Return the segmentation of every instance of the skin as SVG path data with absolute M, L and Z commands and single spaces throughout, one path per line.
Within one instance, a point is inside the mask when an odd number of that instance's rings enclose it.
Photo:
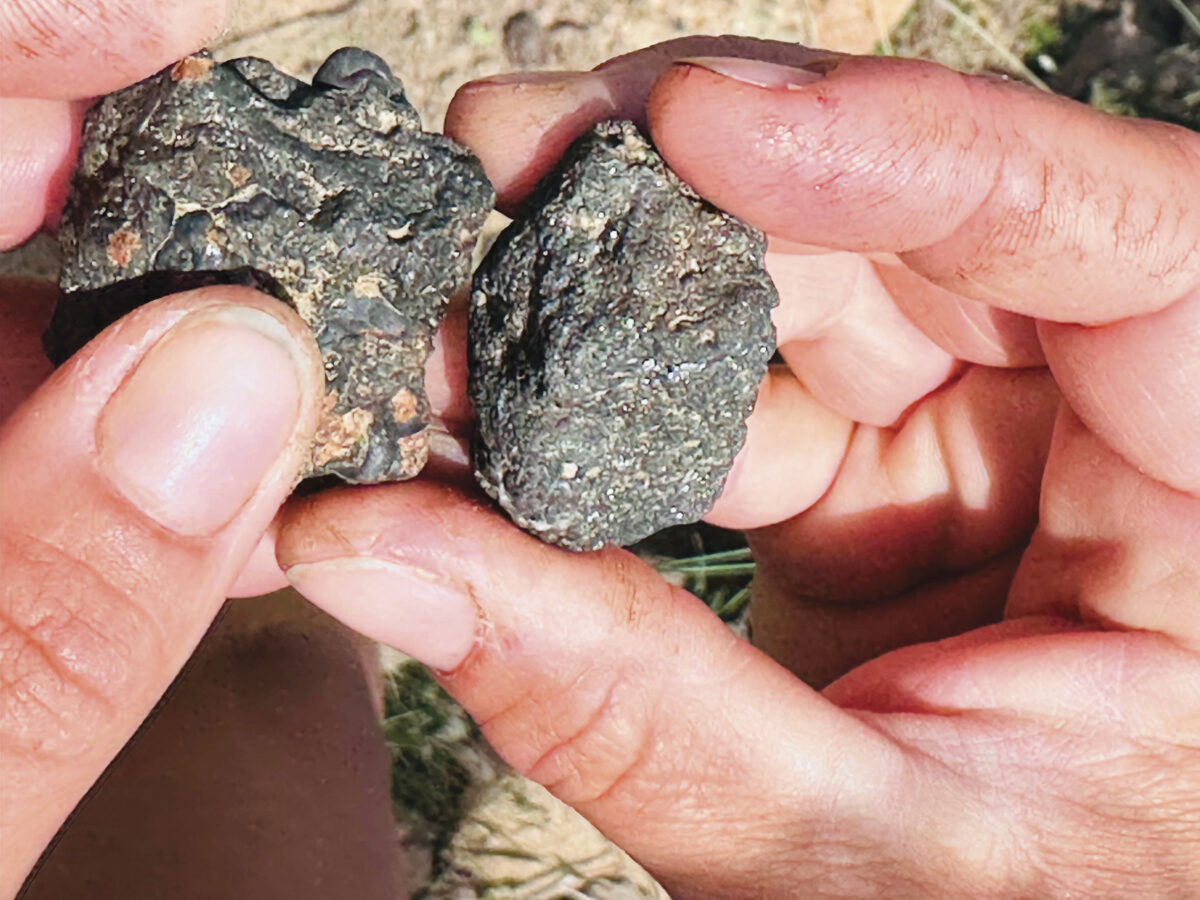
M 763 387 L 748 441 L 711 521 L 749 529 L 759 569 L 751 612 L 755 641 L 788 667 L 729 637 L 703 606 L 618 549 L 576 556 L 537 544 L 463 492 L 427 484 L 323 495 L 292 507 L 281 531 L 278 556 L 303 588 L 314 561 L 384 559 L 471 596 L 487 622 L 471 652 L 442 677 L 504 757 L 586 815 L 681 897 L 1190 896 L 1200 879 L 1200 662 L 1197 657 L 1198 543 L 1196 337 L 1200 324 L 1200 137 L 1155 123 L 1121 121 L 1002 80 L 968 78 L 916 61 L 825 57 L 814 74 L 722 62 L 668 66 L 659 48 L 586 73 L 505 77 L 463 87 L 446 127 L 481 156 L 511 211 L 575 133 L 614 113 L 643 122 L 672 168 L 710 200 L 768 232 L 783 304 L 776 319 L 784 361 Z M 726 40 L 715 49 L 805 65 L 813 51 Z M 356 617 L 358 580 L 309 591 L 334 614 Z M 375 606 L 375 633 L 429 649 Z M 712 41 L 682 42 L 668 56 L 711 56 Z
M 446 128 L 480 155 L 511 210 L 576 132 L 614 112 L 642 121 L 673 168 L 713 202 L 768 231 L 783 304 L 777 318 L 784 361 L 764 385 L 747 444 L 711 520 L 749 530 L 760 567 L 752 617 L 757 639 L 787 665 L 734 638 L 702 605 L 620 550 L 571 555 L 524 536 L 463 487 L 443 481 L 330 493 L 290 504 L 276 521 L 275 557 L 286 571 L 348 557 L 396 562 L 434 587 L 469 597 L 480 617 L 468 652 L 440 675 L 503 756 L 585 814 L 681 897 L 1191 895 L 1200 887 L 1200 505 L 1200 386 L 1193 360 L 1200 317 L 1200 138 L 1162 125 L 1118 121 L 1014 85 L 908 61 L 844 58 L 796 47 L 707 40 L 652 49 L 591 72 L 472 84 L 460 91 Z M 251 557 L 271 559 L 263 536 L 298 473 L 321 391 L 313 343 L 290 312 L 248 291 L 195 292 L 150 305 L 101 337 L 20 403 L 39 378 L 35 339 L 46 297 L 26 284 L 3 292 L 5 410 L 14 410 L 0 432 L 0 565 L 5 573 L 0 620 L 0 893 L 12 893 L 40 850 L 179 670 Z M 175 461 L 147 458 L 133 475 L 113 465 L 125 450 L 104 425 L 143 361 L 197 314 L 237 319 L 256 312 L 295 371 L 289 389 L 253 400 L 286 424 L 281 450 L 230 516 L 155 493 L 142 476 Z M 216 26 L 203 4 L 144 3 L 109 44 L 90 35 L 73 58 L 84 4 L 0 18 L 0 62 L 18 60 L 0 154 L 7 245 L 53 220 L 73 151 L 75 100 L 132 81 L 191 49 Z M 447 650 L 404 630 L 414 592 L 361 614 L 353 572 L 309 596 L 335 615 L 432 657 Z M 716 55 L 817 65 L 819 78 L 745 64 L 671 65 L 672 58 Z M 442 396 L 461 397 L 461 342 L 445 333 Z M 42 85 L 54 85 L 34 112 L 25 99 Z M 167 376 L 182 351 L 156 355 Z

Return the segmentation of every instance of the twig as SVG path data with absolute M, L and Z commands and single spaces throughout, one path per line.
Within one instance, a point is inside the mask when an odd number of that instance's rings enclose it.
M 1169 0 L 1170 4 L 1178 11 L 1187 25 L 1200 36 L 1200 18 L 1181 0 Z
M 1033 85 L 1041 90 L 1052 94 L 1051 88 L 1033 72 L 1014 54 L 951 0 L 934 0 L 935 4 L 947 12 L 966 28 L 1000 55 L 1009 66 Z
M 730 550 L 674 559 L 661 563 L 658 567 L 660 571 L 673 571 L 683 568 L 688 569 L 702 567 L 710 563 L 727 562 L 740 562 L 752 560 L 751 552 L 747 546 Z
M 678 565 L 670 567 L 660 567 L 659 571 L 695 575 L 705 577 L 741 575 L 753 575 L 755 571 L 755 562 L 746 562 L 744 563 L 729 563 L 713 565 Z
M 717 616 L 723 619 L 732 618 L 739 614 L 749 600 L 750 586 L 746 585 L 714 609 Z
M 880 53 L 886 56 L 895 56 L 895 49 L 891 41 L 890 34 L 884 22 L 878 0 L 871 0 L 870 4 L 873 21 L 877 34 Z

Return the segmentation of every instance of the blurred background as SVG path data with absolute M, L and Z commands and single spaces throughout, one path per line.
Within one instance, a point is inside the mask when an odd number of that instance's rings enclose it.
M 251 867 L 278 832 L 248 838 L 234 828 L 225 847 L 189 846 L 194 807 L 226 818 L 239 803 L 250 818 L 272 804 L 296 820 L 298 852 L 254 896 L 486 898 L 630 900 L 665 896 L 650 877 L 576 815 L 496 760 L 473 725 L 421 667 L 359 640 L 291 594 L 231 604 L 153 717 L 71 822 L 26 895 L 32 898 L 151 896 L 122 886 L 133 844 L 154 861 L 188 846 L 198 866 L 212 853 L 209 875 L 152 896 L 246 896 L 225 891 L 242 847 Z M 299 76 L 309 76 L 332 50 L 350 44 L 369 48 L 389 61 L 430 130 L 439 129 L 453 91 L 471 78 L 508 70 L 590 68 L 617 54 L 690 33 L 733 33 L 817 45 L 842 51 L 927 57 L 966 71 L 1004 74 L 1123 115 L 1145 115 L 1200 129 L 1200 0 L 811 0 L 239 0 L 230 30 L 212 47 L 219 58 L 258 55 Z M 754 565 L 739 535 L 698 526 L 665 533 L 636 549 L 670 578 L 698 593 L 737 629 L 751 590 Z M 341 816 L 368 794 L 388 824 L 380 843 L 345 849 Z M 56 246 L 43 236 L 0 258 L 0 271 L 56 277 Z M 282 760 L 268 794 L 254 794 L 248 746 Z M 317 872 L 326 850 L 346 867 L 383 874 L 360 887 L 343 872 Z M 164 796 L 175 798 L 176 818 L 156 818 Z M 201 767 L 186 774 L 189 758 Z

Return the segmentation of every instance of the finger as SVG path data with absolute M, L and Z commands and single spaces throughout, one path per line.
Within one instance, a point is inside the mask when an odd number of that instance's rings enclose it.
M 0 424 L 50 375 L 52 367 L 43 350 L 41 336 L 49 323 L 58 292 L 52 284 L 28 279 L 0 279 L 0 335 L 4 335 L 4 351 L 0 356 Z
M 229 0 L 126 0 L 117 4 L 103 0 L 9 0 L 0 7 L 0 95 L 12 97 L 36 97 L 70 99 L 102 95 L 132 84 L 198 49 L 220 32 L 228 13 Z
M 1068 409 L 1064 408 L 1057 424 L 1045 474 L 1039 524 L 1013 584 L 1008 611 L 1009 616 L 1044 615 L 1061 616 L 1106 628 L 1160 633 L 1192 651 L 1200 651 L 1200 498 L 1163 485 L 1125 461 Z
M 1200 289 L 1188 298 L 1160 312 L 1094 328 L 1045 323 L 1038 328 L 1050 366 L 1073 409 L 1097 435 L 1136 466 L 1178 490 L 1200 494 L 1200 372 L 1197 363 L 1200 340 Z
M 433 348 L 426 361 L 424 383 L 430 407 L 430 455 L 420 477 L 465 487 L 475 485 L 469 455 L 469 438 L 472 426 L 472 415 L 466 389 L 466 305 L 453 305 L 434 336 Z M 276 559 L 276 542 L 280 521 L 278 515 L 262 536 L 245 566 L 231 587 L 228 596 L 235 598 L 259 596 L 287 587 L 288 582 Z
M 901 313 L 870 262 L 857 254 L 828 254 L 776 259 L 770 271 L 780 288 L 781 309 L 828 304 L 827 299 L 814 304 L 808 296 L 802 296 L 792 281 L 803 266 L 811 270 L 835 266 L 853 276 L 844 283 L 849 292 L 837 315 L 818 329 L 799 333 L 782 331 L 778 335 L 780 355 L 808 390 L 827 407 L 857 421 L 882 427 L 890 426 L 913 404 L 945 382 L 955 370 L 955 358 L 934 343 Z
M 264 596 L 287 587 L 288 582 L 276 559 L 276 544 L 280 523 L 280 517 L 278 513 L 256 543 L 242 568 L 226 592 L 226 597 L 239 599 Z
M 876 264 L 877 275 L 902 314 L 936 344 L 957 359 L 976 364 L 999 367 L 1028 367 L 1046 365 L 1039 341 L 1035 320 L 969 299 L 940 288 L 904 266 Z
M 1166 124 L 1110 117 L 1082 105 L 994 79 L 968 77 L 929 63 L 887 58 L 849 57 L 796 69 L 719 60 L 674 67 L 660 78 L 647 102 L 647 118 L 656 145 L 674 171 L 715 204 L 777 237 L 851 251 L 892 251 L 919 274 L 946 289 L 1026 316 L 1096 324 L 1164 308 L 1200 284 L 1200 135 Z
M 858 254 L 809 250 L 798 252 L 785 242 L 769 237 L 764 263 L 779 295 L 779 305 L 771 312 L 778 343 L 785 344 L 792 341 L 816 339 L 823 335 L 840 320 L 851 303 L 864 271 Z
M 1176 769 L 1178 760 L 1168 749 L 1191 744 L 1196 733 L 1195 711 L 1200 702 L 1200 663 L 1194 654 L 1154 632 L 1112 632 L 1047 615 L 1012 619 L 954 638 L 902 648 L 859 667 L 826 689 L 824 695 L 849 708 L 864 711 L 898 740 L 936 754 L 945 750 L 948 734 L 930 723 L 954 724 L 953 732 L 961 742 L 963 725 L 973 720 L 990 732 L 1001 722 L 1011 763 L 1000 763 L 1001 771 L 1014 764 L 1032 774 L 1040 769 L 1059 779 L 1064 772 L 1087 770 L 1098 746 L 1132 744 L 1137 750 L 1124 750 L 1118 757 L 1147 752 L 1159 758 L 1148 769 L 1159 774 Z M 1137 799 L 1153 810 L 1182 796 L 1173 785 L 1146 795 L 1146 785 L 1138 781 Z M 1140 857 L 1164 836 L 1150 834 Z M 1094 787 L 1077 795 L 1094 797 Z M 1171 816 L 1170 828 L 1178 826 L 1178 816 Z
M 511 215 L 542 177 L 549 173 L 570 143 L 598 122 L 611 118 L 625 118 L 644 124 L 644 102 L 658 76 L 676 59 L 695 55 L 749 55 L 796 64 L 831 55 L 793 44 L 744 38 L 694 36 L 662 43 L 609 61 L 591 72 L 537 72 L 501 75 L 469 82 L 458 89 L 446 114 L 444 133 L 470 148 L 480 158 L 497 194 L 497 208 Z
M 47 222 L 55 223 L 65 200 L 71 171 L 75 165 L 83 110 L 81 105 L 52 100 L 0 98 L 0 182 L 5 188 L 0 194 L 0 252 L 15 247 L 34 234 Z
M 474 417 L 467 390 L 467 305 L 455 303 L 449 308 L 434 338 L 433 345 L 425 366 L 425 388 L 429 403 L 431 417 L 449 433 L 468 434 Z
M 0 770 L 0 874 L 0 893 L 11 893 L 63 819 L 144 718 L 211 622 L 235 576 L 294 483 L 315 431 L 324 384 L 320 356 L 303 322 L 279 303 L 247 289 L 223 287 L 174 296 L 144 307 L 106 331 L 54 374 L 0 429 L 0 556 L 0 748 L 6 763 Z
M 748 534 L 756 562 L 756 592 L 768 591 L 781 605 L 864 607 L 901 597 L 921 586 L 986 568 L 1026 542 L 1036 523 L 1040 478 L 1059 397 L 1047 371 L 973 368 L 958 381 L 919 405 L 896 431 L 859 427 L 830 491 L 808 511 L 786 522 Z M 756 639 L 769 638 L 775 648 L 806 647 L 816 655 L 825 651 L 816 636 L 800 633 L 807 626 L 781 609 L 773 613 L 772 633 L 756 632 Z M 893 606 L 908 611 L 896 614 L 896 633 L 943 636 L 945 605 L 931 605 L 923 618 L 907 623 L 913 607 Z M 876 630 L 858 636 L 851 631 L 850 617 L 829 613 L 846 628 L 840 640 L 846 646 L 876 646 Z M 994 580 L 988 590 L 975 591 L 981 618 L 998 607 Z M 969 621 L 972 611 L 959 606 L 953 621 Z M 865 609 L 857 622 L 874 630 Z M 795 666 L 813 667 L 797 652 Z M 837 666 L 821 663 L 823 672 Z
M 812 506 L 829 489 L 845 455 L 854 422 L 819 403 L 784 366 L 772 366 L 758 394 L 755 408 L 747 422 L 747 439 L 735 460 L 718 499 L 704 520 L 721 528 L 740 529 L 761 527 L 783 521 Z
M 966 572 L 938 579 L 899 594 L 864 604 L 838 604 L 796 596 L 783 581 L 760 577 L 752 587 L 748 625 L 754 644 L 814 688 L 822 689 L 849 672 L 894 650 L 960 635 L 1001 621 L 1007 597 L 1021 554 L 1016 549 Z
M 792 846 L 805 847 L 839 814 L 872 817 L 911 777 L 893 746 L 825 702 L 733 635 L 697 599 L 662 582 L 654 572 L 621 549 L 579 555 L 541 544 L 461 494 L 443 486 L 415 484 L 365 491 L 338 491 L 306 500 L 292 512 L 281 533 L 280 558 L 300 592 L 356 629 L 405 650 L 443 670 L 442 682 L 480 724 L 490 744 L 511 763 L 573 805 L 683 897 L 767 897 L 774 871 L 796 880 L 808 871 Z

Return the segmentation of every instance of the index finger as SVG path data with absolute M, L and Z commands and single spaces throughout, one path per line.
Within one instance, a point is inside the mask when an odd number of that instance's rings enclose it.
M 1160 310 L 1200 287 L 1200 135 L 1164 123 L 1113 118 L 1083 105 L 995 79 L 968 76 L 916 60 L 846 57 L 796 69 L 743 60 L 703 60 L 676 66 L 659 79 L 648 101 L 648 123 L 659 150 L 677 173 L 710 201 L 775 236 L 844 250 L 897 252 L 910 268 L 944 288 L 1003 309 L 1043 319 L 1098 324 Z
M 656 81 L 679 57 L 723 55 L 749 56 L 795 66 L 831 54 L 796 44 L 732 36 L 690 36 L 660 43 L 610 60 L 590 71 L 509 73 L 471 81 L 459 87 L 446 114 L 444 132 L 478 154 L 497 193 L 497 208 L 508 215 L 514 213 L 534 187 L 555 165 L 570 144 L 599 121 L 611 118 L 629 119 L 645 127 L 645 101 Z
M 222 30 L 231 0 L 6 0 L 0 7 L 0 96 L 75 99 L 105 94 L 135 82 L 198 49 Z

